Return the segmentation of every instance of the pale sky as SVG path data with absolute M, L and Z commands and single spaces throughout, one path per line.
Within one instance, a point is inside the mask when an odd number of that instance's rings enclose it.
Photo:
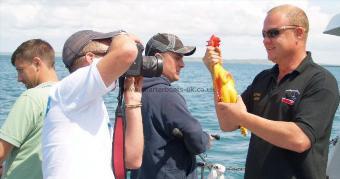
M 319 63 L 340 65 L 340 37 L 329 35 L 323 33 L 330 19 L 336 14 L 340 13 L 340 1 L 336 0 L 321 1 L 313 0 L 228 0 L 110 0 L 26 0 L 0 0 L 0 52 L 12 52 L 24 41 L 34 38 L 41 38 L 49 42 L 57 52 L 61 52 L 65 41 L 72 33 L 81 30 L 90 29 L 105 32 L 123 29 L 138 36 L 146 43 L 151 36 L 159 32 L 173 33 L 180 37 L 185 45 L 194 45 L 198 47 L 194 57 L 202 57 L 206 47 L 206 42 L 213 33 L 222 39 L 222 51 L 224 59 L 267 59 L 266 53 L 262 43 L 261 31 L 266 12 L 274 6 L 282 4 L 293 4 L 305 10 L 310 22 L 310 29 L 307 50 L 311 51 L 315 61 Z

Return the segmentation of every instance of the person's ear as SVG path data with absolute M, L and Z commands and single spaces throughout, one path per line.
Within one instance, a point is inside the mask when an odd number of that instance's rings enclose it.
M 167 59 L 165 55 L 165 53 L 160 53 L 158 52 L 156 53 L 152 56 L 157 56 L 161 58 L 159 59 L 162 59 L 164 65 L 165 60 L 166 62 L 167 60 Z
M 87 63 L 88 62 L 90 65 L 92 63 L 94 58 L 95 58 L 95 54 L 91 52 L 87 52 L 85 55 L 85 59 Z
M 296 30 L 296 35 L 298 39 L 303 39 L 305 35 L 305 29 L 302 27 L 297 27 Z
M 32 64 L 34 65 L 37 70 L 39 70 L 39 68 L 40 68 L 42 64 L 42 60 L 38 57 L 34 57 L 32 60 Z
M 157 53 L 159 52 L 156 53 L 152 56 L 158 56 L 162 57 L 163 60 L 164 58 L 164 54 L 162 53 Z

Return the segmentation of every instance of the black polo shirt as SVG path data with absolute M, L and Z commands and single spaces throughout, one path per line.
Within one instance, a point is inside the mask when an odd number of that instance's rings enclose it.
M 253 82 L 242 95 L 242 97 L 250 113 L 263 117 L 270 120 L 295 122 L 305 133 L 309 138 L 312 144 L 310 149 L 302 153 L 298 153 L 275 146 L 253 134 L 251 136 L 246 163 L 246 167 L 245 178 L 258 179 L 275 179 L 281 178 L 290 179 L 296 178 L 317 179 L 321 179 L 326 177 L 326 169 L 328 154 L 329 141 L 333 119 L 339 103 L 339 91 L 336 79 L 331 73 L 322 67 L 314 63 L 311 57 L 311 53 L 307 51 L 307 55 L 297 69 L 283 77 L 279 83 L 277 81 L 279 70 L 277 65 L 270 69 L 263 71 L 255 77 Z

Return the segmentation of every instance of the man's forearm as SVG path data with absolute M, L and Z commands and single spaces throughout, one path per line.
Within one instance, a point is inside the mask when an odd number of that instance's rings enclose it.
M 243 116 L 240 119 L 241 125 L 249 129 L 253 133 L 259 137 L 276 146 L 300 153 L 310 148 L 311 144 L 310 140 L 300 127 L 298 127 L 295 123 L 291 122 L 281 121 L 275 121 L 263 118 L 262 117 L 245 112 Z
M 135 169 L 140 167 L 142 162 L 143 150 L 144 146 L 143 125 L 142 123 L 141 108 L 139 107 L 135 108 L 126 108 L 125 114 L 126 114 L 126 123 L 125 144 L 125 163 L 127 168 L 131 169 Z
M 132 63 L 133 63 L 137 56 L 137 52 L 138 52 L 136 44 L 129 36 L 125 35 L 119 35 L 115 37 L 114 37 L 111 44 L 110 49 L 110 51 L 98 62 L 97 67 L 100 74 L 106 86 L 107 86 L 111 85 L 113 81 L 114 81 L 124 73 L 126 72 Z
M 0 163 L 1 165 L 4 161 L 5 160 L 6 160 L 7 155 L 10 153 L 13 147 L 13 145 L 1 139 L 0 140 Z

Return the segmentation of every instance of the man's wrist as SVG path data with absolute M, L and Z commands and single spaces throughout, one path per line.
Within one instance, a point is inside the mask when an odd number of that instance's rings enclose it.
M 142 103 L 135 103 L 131 104 L 125 104 L 125 108 L 138 108 L 142 107 Z

